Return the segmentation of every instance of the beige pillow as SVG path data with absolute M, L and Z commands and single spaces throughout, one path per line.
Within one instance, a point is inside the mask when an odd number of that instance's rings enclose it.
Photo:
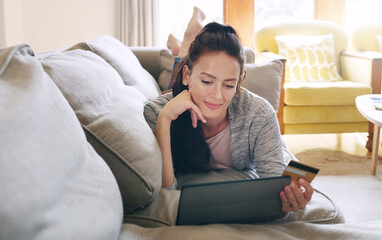
M 286 57 L 286 65 L 285 78 L 286 82 L 301 82 L 338 81 L 342 79 L 338 72 L 335 55 L 333 36 L 331 33 L 327 35 L 303 36 L 276 36 L 275 39 L 276 40 L 280 55 Z
M 159 76 L 158 83 L 162 91 L 164 91 L 168 90 L 169 81 L 170 81 L 174 63 L 175 59 L 175 58 L 170 52 L 168 49 L 161 49 L 159 53 L 159 57 L 160 65 L 162 70 Z
M 161 188 L 161 152 L 154 136 L 143 115 L 143 106 L 146 100 L 144 96 L 135 88 L 125 85 L 117 71 L 93 51 L 76 50 L 53 54 L 40 60 L 45 70 L 49 74 L 66 98 L 74 110 L 84 129 L 89 142 L 108 164 L 116 177 L 122 196 L 125 214 L 143 207 L 155 198 Z
M 148 99 L 159 96 L 160 90 L 158 85 L 154 78 L 143 68 L 137 58 L 128 47 L 114 37 L 107 35 L 101 37 L 77 44 L 68 50 L 79 49 L 92 51 L 101 57 L 117 71 L 126 85 L 134 87 L 144 95 Z

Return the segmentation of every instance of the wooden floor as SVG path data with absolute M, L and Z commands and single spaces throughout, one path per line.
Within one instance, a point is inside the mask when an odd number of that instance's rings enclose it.
M 308 150 L 317 149 L 324 149 L 335 150 L 345 152 L 351 154 L 362 156 L 371 156 L 371 153 L 369 153 L 365 146 L 367 139 L 367 133 L 345 133 L 341 134 L 303 134 L 283 135 L 282 137 L 286 144 L 287 149 L 294 154 Z M 378 151 L 381 153 L 381 144 Z

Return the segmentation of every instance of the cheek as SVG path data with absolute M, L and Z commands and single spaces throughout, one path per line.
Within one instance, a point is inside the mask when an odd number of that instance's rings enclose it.
M 236 92 L 237 91 L 230 91 L 226 93 L 225 96 L 225 102 L 228 106 L 229 105 L 233 98 Z

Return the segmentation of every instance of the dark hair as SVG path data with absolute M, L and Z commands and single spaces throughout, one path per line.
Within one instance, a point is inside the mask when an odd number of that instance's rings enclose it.
M 212 52 L 224 52 L 231 56 L 235 57 L 239 61 L 240 67 L 240 75 L 236 90 L 240 90 L 240 83 L 243 77 L 244 73 L 245 58 L 242 45 L 236 31 L 230 26 L 223 25 L 213 22 L 206 25 L 196 36 L 189 49 L 188 54 L 174 69 L 176 77 L 173 84 L 173 88 L 172 92 L 174 97 L 186 89 L 188 89 L 188 86 L 183 85 L 183 75 L 182 70 L 184 66 L 188 66 L 191 72 L 194 65 L 200 57 L 204 54 Z M 199 123 L 196 129 L 192 127 L 190 112 L 186 111 L 171 123 L 171 145 L 173 160 L 175 171 L 186 173 L 191 172 L 198 172 L 211 170 L 210 163 L 210 150 L 205 140 Z

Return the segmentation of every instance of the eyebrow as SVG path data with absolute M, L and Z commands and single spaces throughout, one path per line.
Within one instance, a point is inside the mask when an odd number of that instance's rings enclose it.
M 202 74 L 214 79 L 216 79 L 216 77 L 215 76 L 205 72 L 200 72 L 200 74 Z M 235 78 L 232 78 L 224 80 L 225 81 L 237 81 L 237 79 Z

